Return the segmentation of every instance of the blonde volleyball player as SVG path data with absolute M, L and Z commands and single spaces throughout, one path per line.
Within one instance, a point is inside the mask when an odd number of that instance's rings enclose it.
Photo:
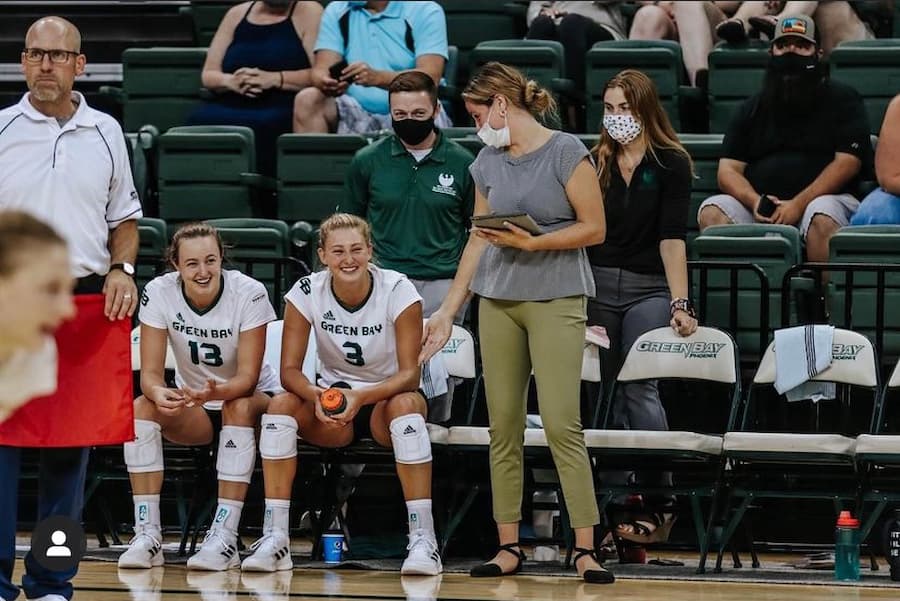
M 256 459 L 254 428 L 266 408 L 272 393 L 281 391 L 274 369 L 263 363 L 267 323 L 276 318 L 264 285 L 240 272 L 222 269 L 223 247 L 217 230 L 205 223 L 183 225 L 174 235 L 168 258 L 175 271 L 155 278 L 146 287 L 141 299 L 141 386 L 144 394 L 135 400 L 135 441 L 125 444 L 124 452 L 134 494 L 135 534 L 128 549 L 119 557 L 119 568 L 148 568 L 163 564 L 159 502 L 163 476 L 162 438 L 182 445 L 206 445 L 214 439 L 214 423 L 207 411 L 221 405 L 221 428 L 217 464 L 219 484 L 218 505 L 211 526 L 199 551 L 188 560 L 188 569 L 223 570 L 238 567 L 237 530 L 244 499 Z M 176 362 L 176 388 L 168 387 L 163 377 L 167 343 L 171 346 Z
M 367 222 L 348 214 L 334 214 L 321 224 L 318 255 L 326 269 L 298 281 L 287 294 L 281 364 L 282 385 L 290 394 L 276 396 L 263 418 L 260 444 L 265 480 L 267 521 L 263 537 L 253 545 L 254 553 L 243 561 L 243 570 L 268 571 L 291 569 L 288 530 L 289 501 L 296 469 L 296 442 L 298 431 L 307 442 L 324 447 L 341 447 L 369 434 L 380 444 L 393 450 L 408 512 L 409 532 L 408 554 L 400 573 L 434 575 L 443 571 L 434 533 L 431 505 L 432 452 L 425 421 L 426 402 L 419 388 L 420 370 L 417 360 L 422 334 L 422 299 L 405 275 L 373 265 L 370 231 Z M 346 409 L 330 416 L 322 409 L 322 391 L 338 383 L 345 385 Z M 300 369 L 313 330 L 321 369 L 319 382 L 310 382 Z
M 31 398 L 52 393 L 56 388 L 57 367 L 55 342 L 52 336 L 54 330 L 65 320 L 74 316 L 75 310 L 72 293 L 74 282 L 71 273 L 66 243 L 51 227 L 21 211 L 0 211 L 0 422 Z

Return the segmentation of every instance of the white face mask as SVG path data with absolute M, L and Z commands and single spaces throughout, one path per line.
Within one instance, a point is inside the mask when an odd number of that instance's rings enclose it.
M 640 135 L 642 128 L 641 124 L 630 114 L 615 115 L 611 114 L 605 114 L 603 118 L 603 125 L 611 137 L 619 143 L 624 145 L 630 143 Z
M 494 104 L 492 105 L 485 122 L 478 131 L 477 135 L 485 145 L 497 148 L 504 148 L 510 146 L 510 133 L 508 125 L 508 120 L 504 115 L 505 124 L 503 128 L 499 129 L 492 128 L 489 124 Z

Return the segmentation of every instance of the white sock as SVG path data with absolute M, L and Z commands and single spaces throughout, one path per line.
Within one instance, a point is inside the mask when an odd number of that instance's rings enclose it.
M 423 530 L 430 537 L 435 538 L 434 525 L 432 513 L 432 499 L 418 499 L 406 502 L 408 514 L 408 522 L 410 534 L 419 529 Z
M 134 516 L 135 528 L 142 527 L 146 527 L 159 533 L 161 532 L 160 506 L 160 494 L 153 495 L 136 495 L 133 497 L 134 505 Z
M 227 531 L 236 535 L 242 510 L 244 503 L 233 499 L 218 498 L 218 506 L 215 512 L 211 528 L 222 527 Z
M 269 533 L 275 529 L 281 530 L 287 535 L 289 532 L 289 522 L 290 500 L 286 499 L 277 499 L 265 498 L 265 509 L 263 531 L 264 535 Z

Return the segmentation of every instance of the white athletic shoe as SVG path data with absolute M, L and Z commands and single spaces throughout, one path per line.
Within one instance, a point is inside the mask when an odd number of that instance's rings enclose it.
M 141 526 L 135 528 L 135 535 L 130 542 L 127 550 L 120 555 L 118 562 L 118 568 L 147 569 L 163 565 L 164 559 L 162 551 L 161 534 L 156 530 Z
M 290 550 L 290 540 L 287 534 L 279 530 L 273 530 L 251 545 L 251 554 L 243 560 L 240 568 L 244 571 L 269 572 L 291 570 L 293 566 Z
M 428 536 L 421 528 L 409 534 L 408 555 L 401 566 L 401 575 L 421 575 L 434 576 L 442 573 L 442 564 L 439 551 L 434 536 Z
M 222 571 L 240 567 L 240 559 L 238 553 L 236 536 L 220 528 L 209 528 L 200 549 L 187 560 L 187 569 L 192 570 Z

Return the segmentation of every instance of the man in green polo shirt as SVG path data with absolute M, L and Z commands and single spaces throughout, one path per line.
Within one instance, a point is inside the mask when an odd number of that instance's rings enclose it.
M 469 151 L 443 135 L 433 124 L 440 109 L 435 82 L 421 71 L 406 71 L 395 77 L 388 90 L 394 134 L 359 151 L 351 163 L 346 185 L 346 201 L 339 209 L 364 217 L 371 224 L 375 253 L 380 266 L 398 271 L 410 278 L 424 300 L 423 314 L 428 317 L 439 307 L 450 286 L 467 239 L 474 202 L 474 187 L 468 169 L 474 158 Z

